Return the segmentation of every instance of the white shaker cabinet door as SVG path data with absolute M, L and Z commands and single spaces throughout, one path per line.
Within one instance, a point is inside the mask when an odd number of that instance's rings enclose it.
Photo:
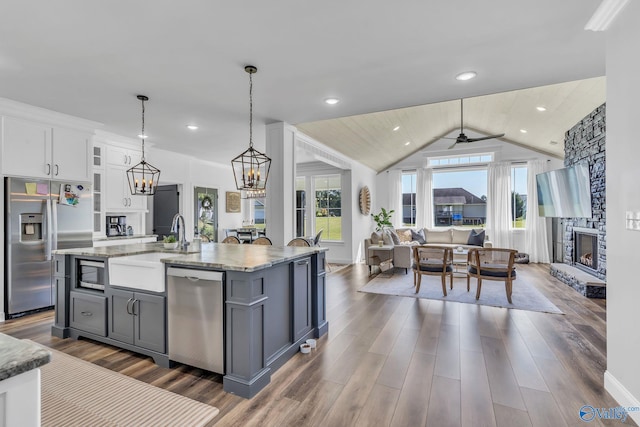
M 50 178 L 53 168 L 51 150 L 52 127 L 44 124 L 8 117 L 2 117 L 2 174 L 38 178 Z
M 52 178 L 60 180 L 83 181 L 87 182 L 91 181 L 89 157 L 90 159 L 91 146 L 90 135 L 86 133 L 64 128 L 54 128 L 53 133 L 53 173 Z

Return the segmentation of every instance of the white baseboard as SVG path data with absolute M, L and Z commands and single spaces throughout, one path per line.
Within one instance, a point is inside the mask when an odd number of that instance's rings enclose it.
M 619 381 L 607 370 L 604 375 L 604 387 L 619 404 L 624 407 L 640 407 L 640 401 L 628 391 L 624 385 Z M 628 415 L 638 424 L 640 424 L 640 412 L 628 412 Z
M 5 314 L 4 312 L 0 312 L 0 323 L 4 322 L 5 320 Z

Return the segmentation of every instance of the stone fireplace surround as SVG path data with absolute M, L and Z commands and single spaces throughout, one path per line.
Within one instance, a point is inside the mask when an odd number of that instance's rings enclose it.
M 606 124 L 606 104 L 602 104 L 565 134 L 565 168 L 584 160 L 588 162 L 590 173 L 592 204 L 592 218 L 562 218 L 564 256 L 563 263 L 551 264 L 551 274 L 587 297 L 598 298 L 606 298 L 606 212 L 605 169 L 606 163 L 605 146 Z M 575 267 L 573 258 L 575 250 L 574 231 L 591 233 L 597 237 L 597 256 L 595 269 Z

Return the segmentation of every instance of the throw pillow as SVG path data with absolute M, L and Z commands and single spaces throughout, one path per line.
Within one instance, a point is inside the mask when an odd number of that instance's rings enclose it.
M 468 245 L 478 246 L 482 247 L 485 239 L 485 230 L 472 230 L 469 236 L 469 238 L 467 242 Z
M 379 233 L 375 231 L 372 233 L 371 234 L 371 243 L 375 245 L 377 245 L 380 240 L 382 240 L 382 233 Z
M 399 238 L 401 244 L 402 243 L 411 242 L 412 240 L 412 230 L 410 229 L 407 229 L 403 230 L 397 230 L 396 232 Z
M 388 230 L 389 234 L 394 245 L 399 245 L 400 243 L 401 242 L 399 237 L 395 230 L 390 230 L 392 229 Z
M 417 242 L 420 244 L 426 244 L 426 240 L 424 236 L 423 231 L 421 228 L 419 231 L 417 231 L 411 230 L 411 236 L 412 240 Z
M 386 230 L 382 232 L 383 242 L 384 245 L 392 246 L 393 245 L 393 241 L 390 233 L 389 230 Z

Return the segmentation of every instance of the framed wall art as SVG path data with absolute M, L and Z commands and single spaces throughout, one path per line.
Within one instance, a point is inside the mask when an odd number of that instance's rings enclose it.
M 241 192 L 226 192 L 226 213 L 241 213 Z

